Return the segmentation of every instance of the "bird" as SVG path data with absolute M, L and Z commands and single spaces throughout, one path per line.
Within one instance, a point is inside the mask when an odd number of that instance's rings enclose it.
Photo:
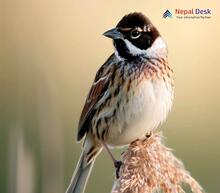
M 124 16 L 118 23 L 115 28 L 106 31 L 103 35 L 113 40 L 114 52 L 98 70 L 84 105 L 79 122 L 78 128 L 77 139 L 79 141 L 83 139 L 82 152 L 70 183 L 65 193 L 83 193 L 95 160 L 104 147 L 113 159 L 116 169 L 121 163 L 114 158 L 110 152 L 110 148 L 125 146 L 138 139 L 144 138 L 147 133 L 155 131 L 158 126 L 165 121 L 168 114 L 172 107 L 174 94 L 174 86 L 173 71 L 170 66 L 168 60 L 168 52 L 166 44 L 158 30 L 144 14 L 139 12 L 133 12 Z

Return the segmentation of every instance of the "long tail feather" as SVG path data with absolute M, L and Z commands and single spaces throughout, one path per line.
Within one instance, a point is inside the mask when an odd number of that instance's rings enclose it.
M 101 152 L 102 148 L 100 144 L 96 143 L 92 137 L 88 134 L 87 135 L 83 144 L 82 152 L 78 162 L 76 168 L 74 172 L 69 186 L 66 191 L 66 193 L 84 193 L 87 182 L 96 158 L 99 153 Z
M 88 165 L 85 165 L 84 153 L 83 151 L 82 153 L 79 160 L 73 175 L 69 186 L 66 191 L 66 193 L 83 193 L 85 190 L 86 185 L 88 180 L 88 178 L 91 172 L 91 170 L 94 164 L 95 159 L 91 161 Z

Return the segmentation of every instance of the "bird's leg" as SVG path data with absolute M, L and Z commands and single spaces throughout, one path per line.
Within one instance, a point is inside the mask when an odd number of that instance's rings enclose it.
M 122 164 L 122 162 L 115 159 L 112 153 L 106 144 L 102 141 L 103 146 L 104 146 L 111 158 L 114 164 L 114 166 L 116 169 L 116 178 L 118 179 L 119 178 L 119 174 L 120 168 Z

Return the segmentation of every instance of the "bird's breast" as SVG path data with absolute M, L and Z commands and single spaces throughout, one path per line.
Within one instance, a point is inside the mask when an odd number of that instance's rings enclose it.
M 109 134 L 108 141 L 110 145 L 124 145 L 129 143 L 135 140 L 135 139 L 144 137 L 148 131 L 152 131 L 162 122 L 166 119 L 167 114 L 171 108 L 172 104 L 173 96 L 173 91 L 171 85 L 162 79 L 158 78 L 154 79 L 143 78 L 135 81 L 128 81 L 118 100 L 121 102 L 118 108 L 113 122 L 109 129 Z

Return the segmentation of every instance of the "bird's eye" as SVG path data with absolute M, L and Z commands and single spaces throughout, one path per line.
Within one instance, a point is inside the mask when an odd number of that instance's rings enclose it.
M 135 29 L 131 31 L 130 35 L 132 39 L 137 39 L 141 34 L 141 32 L 136 29 Z

